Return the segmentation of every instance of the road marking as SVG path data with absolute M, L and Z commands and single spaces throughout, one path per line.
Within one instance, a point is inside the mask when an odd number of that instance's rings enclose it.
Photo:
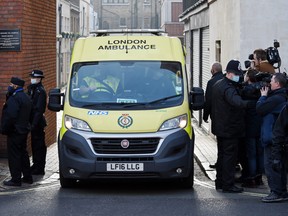
M 0 191 L 0 196 L 5 195 L 12 195 L 21 193 L 25 192 L 34 191 L 38 191 L 49 188 L 60 187 L 59 183 L 53 182 L 55 183 L 51 183 L 43 185 L 38 185 L 34 187 L 28 188 L 23 188 L 16 190 L 12 189 L 7 191 Z
M 194 183 L 201 186 L 211 189 L 215 189 L 215 186 L 209 183 L 205 182 L 199 180 L 194 177 Z M 240 194 L 245 195 L 257 197 L 262 197 L 268 194 L 264 193 L 260 193 L 252 192 L 248 192 L 244 191 L 244 192 Z

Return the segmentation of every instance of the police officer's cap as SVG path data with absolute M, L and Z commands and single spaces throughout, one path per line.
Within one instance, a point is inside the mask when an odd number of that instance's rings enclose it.
M 23 87 L 25 83 L 25 81 L 17 77 L 12 77 L 10 82 L 15 85 L 17 85 Z
M 30 74 L 31 77 L 38 78 L 44 78 L 44 76 L 43 71 L 39 70 L 33 70 Z
M 241 68 L 241 63 L 237 60 L 232 60 L 228 62 L 226 69 L 227 72 L 231 72 L 235 74 L 236 75 L 243 75 L 243 72 Z

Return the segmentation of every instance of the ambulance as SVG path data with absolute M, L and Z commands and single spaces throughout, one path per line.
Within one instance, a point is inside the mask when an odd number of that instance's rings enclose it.
M 192 110 L 199 110 L 203 108 L 204 102 L 204 93 L 202 89 L 197 87 L 190 87 L 190 77 L 185 64 L 185 50 L 177 37 L 169 37 L 161 30 L 101 30 L 93 32 L 87 37 L 78 39 L 74 46 L 71 59 L 71 69 L 65 92 L 61 92 L 59 88 L 51 89 L 49 93 L 48 109 L 57 112 L 63 110 L 62 124 L 58 136 L 59 170 L 61 188 L 73 187 L 83 180 L 104 179 L 139 179 L 172 180 L 187 188 L 193 187 L 194 177 L 194 145 L 195 135 L 191 124 Z

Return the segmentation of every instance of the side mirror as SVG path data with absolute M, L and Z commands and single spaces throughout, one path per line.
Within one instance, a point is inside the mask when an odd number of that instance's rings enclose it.
M 191 109 L 194 110 L 200 110 L 204 108 L 204 101 L 205 103 L 204 96 L 204 90 L 202 88 L 198 87 L 193 87 L 190 93 L 190 101 Z
M 57 88 L 53 89 L 52 88 L 49 92 L 48 107 L 49 110 L 57 112 L 61 110 L 63 110 L 62 98 L 64 97 L 64 93 L 61 93 L 61 90 Z

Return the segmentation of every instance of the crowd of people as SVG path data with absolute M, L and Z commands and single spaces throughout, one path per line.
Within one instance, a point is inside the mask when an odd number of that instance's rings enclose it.
M 39 70 L 33 70 L 30 75 L 31 79 L 31 83 L 28 87 L 28 92 L 24 92 L 25 81 L 17 77 L 12 77 L 7 90 L 6 99 L 2 110 L 1 127 L 1 133 L 7 136 L 8 163 L 11 179 L 7 180 L 4 180 L 3 184 L 7 186 L 20 186 L 24 183 L 31 184 L 33 183 L 33 175 L 45 175 L 45 168 L 47 148 L 45 142 L 45 134 L 46 120 L 44 115 L 46 107 L 46 99 L 47 97 L 46 92 L 42 84 L 42 80 L 44 76 L 43 72 Z M 31 138 L 32 160 L 33 164 L 31 167 L 27 147 L 27 139 L 30 132 L 31 132 Z
M 263 184 L 263 177 L 265 173 L 270 191 L 270 193 L 261 199 L 264 202 L 276 202 L 288 200 L 286 163 L 287 163 L 288 128 L 287 93 L 287 79 L 284 73 L 279 72 L 275 72 L 273 65 L 268 62 L 266 56 L 266 51 L 262 49 L 256 49 L 253 54 L 253 59 L 249 68 L 245 71 L 241 69 L 241 63 L 237 60 L 230 60 L 223 75 L 221 63 L 215 62 L 211 68 L 212 78 L 208 81 L 205 93 L 205 104 L 203 116 L 203 120 L 207 122 L 210 115 L 211 123 L 211 131 L 216 136 L 217 146 L 217 160 L 215 165 L 209 165 L 216 168 L 216 172 L 215 189 L 228 193 L 241 193 L 245 187 L 257 187 Z M 241 166 L 241 176 L 236 178 L 235 172 L 237 163 Z M 265 77 L 270 77 L 270 80 L 259 81 L 259 74 L 265 74 Z M 241 182 L 241 187 L 235 185 Z

